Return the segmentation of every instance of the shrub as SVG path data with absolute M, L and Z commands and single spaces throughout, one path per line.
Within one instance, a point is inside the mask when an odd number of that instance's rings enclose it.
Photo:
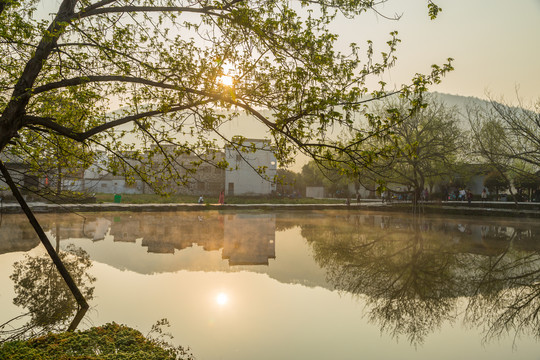
M 0 359 L 11 359 L 15 360 L 32 359 L 50 360 L 55 359 L 61 360 L 74 359 L 95 360 L 99 359 L 114 360 L 159 360 L 192 359 L 192 355 L 181 347 L 173 347 L 161 341 L 145 337 L 138 331 L 123 325 L 113 323 L 98 327 L 94 327 L 88 330 L 73 332 L 66 332 L 48 335 L 23 341 L 13 341 L 4 343 L 0 347 Z

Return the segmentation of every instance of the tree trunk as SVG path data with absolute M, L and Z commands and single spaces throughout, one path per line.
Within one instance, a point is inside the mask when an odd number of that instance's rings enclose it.
M 27 63 L 20 77 L 15 85 L 11 96 L 0 117 L 0 154 L 10 141 L 17 136 L 18 131 L 24 126 L 23 121 L 27 106 L 32 95 L 30 90 L 32 89 L 36 80 L 42 69 L 44 64 L 57 44 L 58 39 L 65 31 L 65 22 L 71 22 L 77 0 L 63 0 L 59 7 L 57 15 L 48 28 L 47 33 L 41 40 L 35 50 L 34 55 Z
M 0 170 L 6 182 L 11 189 L 12 193 L 19 203 L 22 209 L 41 241 L 59 272 L 68 286 L 80 307 L 81 308 L 88 309 L 89 306 L 79 289 L 50 242 L 42 228 L 16 186 L 3 162 L 0 159 Z

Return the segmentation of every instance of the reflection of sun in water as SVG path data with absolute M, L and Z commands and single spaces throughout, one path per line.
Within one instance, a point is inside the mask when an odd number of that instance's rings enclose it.
M 229 299 L 228 300 L 228 295 L 224 293 L 219 293 L 216 298 L 216 302 L 219 306 L 223 306 L 227 304 Z
M 223 75 L 219 77 L 219 82 L 224 85 L 227 86 L 232 86 L 234 82 L 233 79 L 233 77 L 228 75 Z

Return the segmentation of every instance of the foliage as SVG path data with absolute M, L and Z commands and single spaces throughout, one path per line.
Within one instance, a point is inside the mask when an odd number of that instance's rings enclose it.
M 285 196 L 296 194 L 298 196 L 303 193 L 305 186 L 302 176 L 299 174 L 289 170 L 283 169 L 277 169 L 276 179 L 277 181 L 277 191 L 278 195 Z
M 303 166 L 301 173 L 304 183 L 308 186 L 322 186 L 324 182 L 325 178 L 324 174 L 317 163 L 312 161 Z
M 427 98 L 425 102 L 426 106 L 407 116 L 403 110 L 406 105 L 402 100 L 389 100 L 386 105 L 377 109 L 376 114 L 380 117 L 398 117 L 390 132 L 386 133 L 379 138 L 374 138 L 367 144 L 361 144 L 374 152 L 381 148 L 382 151 L 365 170 L 357 171 L 360 167 L 352 168 L 350 172 L 353 176 L 358 177 L 361 183 L 377 184 L 396 193 L 413 193 L 413 199 L 419 199 L 422 190 L 429 184 L 433 184 L 453 175 L 458 161 L 463 151 L 463 134 L 459 127 L 455 109 L 450 108 L 432 98 Z
M 319 163 L 313 160 L 302 167 L 301 177 L 305 186 L 323 186 L 327 194 L 331 196 L 336 193 L 341 193 L 346 194 L 348 190 L 348 183 L 351 181 L 339 170 L 326 165 L 328 163 Z
M 526 171 L 520 171 L 514 175 L 512 181 L 513 185 L 517 190 L 520 200 L 531 200 L 532 196 L 534 195 L 534 191 L 540 188 L 540 172 L 535 174 L 530 173 Z
M 522 163 L 537 169 L 540 167 L 540 101 L 532 106 L 526 106 L 520 99 L 518 107 L 512 107 L 503 103 L 491 100 L 491 105 L 490 114 L 502 128 L 504 135 L 500 139 L 500 143 L 498 148 L 500 152 L 500 156 L 512 161 L 513 168 L 518 164 Z
M 84 169 L 92 162 L 132 181 L 138 178 L 157 187 L 168 182 L 186 183 L 198 166 L 205 162 L 224 169 L 229 165 L 215 154 L 225 143 L 240 154 L 253 152 L 252 145 L 243 137 L 226 136 L 222 126 L 245 112 L 266 127 L 276 147 L 276 155 L 281 166 L 291 163 L 298 150 L 318 160 L 329 158 L 331 148 L 349 152 L 349 144 L 331 138 L 336 126 L 354 130 L 352 142 L 357 143 L 388 129 L 393 120 L 378 119 L 371 122 L 374 129 L 367 132 L 354 129 L 354 114 L 369 111 L 365 104 L 388 96 L 384 82 L 373 88 L 365 84 L 376 82 L 395 62 L 399 39 L 396 32 L 389 34 L 385 51 L 376 54 L 371 40 L 364 45 L 352 44 L 347 54 L 335 50 L 337 36 L 328 30 L 342 16 L 354 17 L 371 10 L 377 11 L 377 4 L 370 1 L 303 1 L 296 3 L 280 0 L 235 0 L 231 2 L 150 0 L 61 1 L 56 10 L 50 2 L 36 0 L 4 1 L 0 12 L 0 52 L 3 62 L 0 78 L 0 152 L 12 155 L 40 173 L 63 169 Z M 421 94 L 452 68 L 450 59 L 446 65 L 433 65 L 431 74 L 419 74 L 396 92 L 409 101 L 409 113 L 422 106 Z M 429 16 L 433 19 L 441 9 L 431 1 L 427 1 Z M 185 163 L 177 161 L 181 155 L 195 156 L 195 160 Z M 46 8 L 53 16 L 42 16 L 37 9 Z M 102 159 L 97 150 L 105 151 L 106 158 Z
M 0 326 L 0 334 L 4 340 L 23 337 L 32 334 L 41 334 L 51 331 L 65 330 L 79 308 L 68 287 L 62 278 L 48 255 L 32 256 L 26 254 L 25 259 L 15 263 L 13 273 L 10 277 L 14 281 L 15 297 L 12 303 L 27 310 L 29 320 L 25 325 L 18 328 L 13 323 L 9 322 Z M 92 265 L 88 254 L 82 249 L 70 246 L 64 251 L 60 251 L 59 256 L 84 296 L 88 300 L 92 300 L 94 287 L 90 285 L 96 280 L 87 272 Z
M 480 160 L 498 171 L 500 176 L 505 177 L 505 184 L 509 183 L 510 179 L 506 174 L 514 173 L 514 183 L 519 184 L 524 181 L 529 183 L 530 174 L 540 169 L 540 102 L 528 107 L 519 99 L 517 108 L 491 99 L 489 107 L 479 108 L 469 108 L 467 113 L 471 129 L 473 144 L 473 154 Z M 518 184 L 517 189 L 523 186 Z
M 538 174 L 523 173 L 519 173 L 514 176 L 513 181 L 514 186 L 518 189 L 537 189 L 540 185 L 540 175 Z
M 48 335 L 23 341 L 15 341 L 6 343 L 0 346 L 0 358 L 11 359 L 84 359 L 88 360 L 106 359 L 159 360 L 193 359 L 193 357 L 182 347 L 174 348 L 163 344 L 153 339 L 146 338 L 138 331 L 125 326 L 113 323 L 98 327 L 94 327 L 84 331 L 68 332 Z
M 502 190 L 507 189 L 509 185 L 505 176 L 501 175 L 498 171 L 492 171 L 485 177 L 484 182 L 484 186 L 486 186 L 487 187 L 489 191 L 497 194 Z
M 471 124 L 473 143 L 472 141 L 472 152 L 480 160 L 492 166 L 498 165 L 505 169 L 508 165 L 508 160 L 504 155 L 504 151 L 503 147 L 506 140 L 506 134 L 502 123 L 497 119 L 488 114 L 483 113 L 481 109 L 477 109 L 472 110 L 468 109 L 470 122 L 473 121 Z M 476 118 L 472 121 L 472 111 L 474 111 Z

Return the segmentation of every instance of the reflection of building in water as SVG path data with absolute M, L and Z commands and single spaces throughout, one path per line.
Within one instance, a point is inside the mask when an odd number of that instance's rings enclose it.
M 139 216 L 135 217 L 131 216 L 115 216 L 111 226 L 110 233 L 113 237 L 115 242 L 128 242 L 135 243 L 136 239 L 141 237 L 141 221 Z
M 175 251 L 190 247 L 195 243 L 201 246 L 207 251 L 221 249 L 223 242 L 223 233 L 222 216 L 205 216 L 198 213 L 157 213 L 153 214 L 135 215 L 128 217 L 117 218 L 113 223 L 110 233 L 114 238 L 114 241 L 120 241 L 133 242 L 138 238 L 142 238 L 142 246 L 148 247 L 148 252 L 153 253 L 174 253 Z
M 21 221 L 10 221 L 12 220 L 16 220 L 16 217 L 4 217 L 0 226 L 0 254 L 2 254 L 19 251 L 28 251 L 37 246 L 40 242 L 32 227 L 28 226 L 28 221 L 25 216 Z
M 142 245 L 148 247 L 148 252 L 157 253 L 174 253 L 175 249 L 179 250 L 191 247 L 193 243 L 199 244 L 206 250 L 216 250 L 221 247 L 223 236 L 223 228 L 217 216 L 208 217 L 200 216 L 182 213 L 182 215 L 168 214 L 159 214 L 152 217 L 153 222 L 149 223 L 146 218 L 141 227 Z
M 271 214 L 237 214 L 225 217 L 224 234 L 225 238 L 222 257 L 229 260 L 229 265 L 255 265 L 268 264 L 268 258 L 275 258 L 275 215 Z
M 438 239 L 444 241 L 448 238 L 452 244 L 456 245 L 455 251 L 472 254 L 487 256 L 498 256 L 508 251 L 509 247 L 518 250 L 523 250 L 536 251 L 540 250 L 540 242 L 535 242 L 531 241 L 531 237 L 538 239 L 540 234 L 536 231 L 530 225 L 526 225 L 526 231 L 521 231 L 518 227 L 502 225 L 495 222 L 485 222 L 480 224 L 476 223 L 474 219 L 438 219 L 426 218 L 414 223 L 404 218 L 382 216 L 381 219 L 376 219 L 375 223 L 380 221 L 381 225 L 385 222 L 384 228 L 389 231 L 396 232 L 408 229 L 415 229 L 424 235 L 429 234 L 437 234 Z M 515 223 L 519 226 L 519 222 Z
M 95 241 L 103 240 L 105 237 L 111 226 L 111 221 L 104 218 L 99 218 L 92 222 L 88 223 L 85 227 L 87 235 L 88 233 L 92 234 L 92 240 Z
M 442 218 L 438 216 L 411 217 L 404 214 L 359 214 L 354 216 L 344 213 L 336 212 L 334 216 L 323 215 L 316 211 L 311 213 L 309 217 L 294 218 L 287 214 L 277 214 L 277 228 L 292 227 L 295 223 L 302 228 L 302 234 L 308 238 L 332 237 L 341 236 L 345 238 L 349 236 L 354 237 L 355 241 L 367 244 L 376 241 L 380 242 L 389 241 L 402 241 L 415 236 L 426 244 L 426 237 L 433 245 L 440 241 L 444 246 L 453 246 L 453 251 L 485 256 L 497 256 L 504 253 L 509 249 L 527 251 L 540 251 L 540 226 L 532 221 L 511 219 L 507 220 L 455 217 Z
M 111 225 L 111 221 L 103 217 L 95 217 L 75 218 L 79 220 L 74 222 L 73 218 L 55 215 L 55 217 L 46 222 L 46 220 L 41 220 L 43 228 L 45 229 L 49 227 L 52 235 L 55 237 L 59 236 L 61 240 L 72 238 L 88 238 L 97 241 L 104 239 Z
M 216 251 L 223 248 L 223 258 L 228 259 L 230 265 L 251 264 L 268 264 L 268 258 L 275 258 L 275 215 L 255 214 L 216 215 L 209 213 L 155 213 L 142 216 L 136 215 L 114 219 L 109 233 L 114 237 L 114 241 L 133 242 L 138 238 L 142 238 L 142 246 L 147 247 L 149 253 L 170 253 L 190 247 L 195 243 L 207 251 Z
M 41 220 L 42 226 L 46 226 L 50 227 L 51 234 L 56 238 L 60 238 L 61 240 L 71 238 L 87 238 L 91 236 L 83 231 L 85 230 L 83 220 L 82 218 L 80 222 L 73 221 L 73 218 L 67 220 L 58 216 L 53 218 L 50 223 L 45 224 Z

